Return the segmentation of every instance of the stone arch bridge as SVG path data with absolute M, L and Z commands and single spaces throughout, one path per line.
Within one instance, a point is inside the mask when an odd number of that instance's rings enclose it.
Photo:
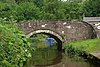
M 57 20 L 53 21 L 45 21 L 47 20 L 43 21 L 37 21 L 39 20 L 35 21 L 37 20 L 34 21 L 31 20 L 27 21 L 23 21 L 18 23 L 17 26 L 22 29 L 22 30 L 25 34 L 28 38 L 29 37 L 33 35 L 33 34 L 37 34 L 42 33 L 54 38 L 54 39 L 61 45 L 57 47 L 62 47 L 62 43 L 66 43 L 77 40 L 89 39 L 97 37 L 96 36 L 96 32 L 94 28 L 94 27 L 89 24 L 88 23 L 74 20 L 69 21 L 67 20 L 55 21 Z

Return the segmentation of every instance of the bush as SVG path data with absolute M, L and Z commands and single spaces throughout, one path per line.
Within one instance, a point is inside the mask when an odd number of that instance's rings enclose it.
M 14 21 L 5 21 L 4 19 L 0 19 L 0 67 L 22 67 L 23 66 L 23 62 L 27 60 L 28 57 L 31 57 L 30 50 L 30 44 L 31 43 L 27 42 L 27 40 L 20 30 L 16 27 L 15 23 L 9 23 Z
M 66 54 L 67 53 L 71 53 L 73 55 L 85 55 L 83 54 L 89 55 L 89 54 L 100 50 L 100 39 L 88 39 L 90 40 L 78 41 L 72 42 L 68 44 L 65 46 L 64 45 L 65 49 Z

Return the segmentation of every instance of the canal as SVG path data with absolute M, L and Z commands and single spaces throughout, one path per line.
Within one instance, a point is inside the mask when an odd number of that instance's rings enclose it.
M 40 42 L 36 41 L 34 42 L 33 45 L 35 48 L 34 52 L 33 50 L 32 53 L 32 58 L 31 58 L 25 62 L 25 63 L 24 67 L 100 67 L 97 63 L 94 63 L 88 60 L 83 58 L 84 57 L 73 56 L 67 55 L 63 52 L 65 51 L 58 51 L 57 49 L 57 45 L 60 45 L 58 44 L 57 43 L 52 46 L 49 46 L 46 42 L 46 41 L 41 39 L 41 42 L 39 41 Z

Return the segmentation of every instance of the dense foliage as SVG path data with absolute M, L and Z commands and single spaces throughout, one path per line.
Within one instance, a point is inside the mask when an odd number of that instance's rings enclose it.
M 59 0 L 0 0 L 0 17 L 4 17 L 2 18 L 7 17 L 9 20 L 10 16 L 13 16 L 15 20 L 19 21 L 17 22 L 24 20 L 53 20 L 62 19 L 60 20 L 64 19 L 62 20 L 69 19 L 77 19 L 82 20 L 82 17 L 85 16 L 91 16 L 93 17 L 100 16 L 100 12 L 99 7 L 100 7 L 99 5 L 100 1 L 98 0 L 65 0 L 67 1 Z
M 14 21 L 9 21 L 11 20 L 7 21 L 3 20 L 5 19 L 0 19 L 0 67 L 22 67 L 23 66 L 23 62 L 27 60 L 28 57 L 31 57 L 30 50 L 30 43 L 27 42 L 27 40 L 20 30 L 14 25 L 16 24 L 12 22 Z
M 59 0 L 0 0 L 0 17 L 4 17 L 3 18 L 5 17 L 10 18 L 10 16 L 13 16 L 15 20 L 19 21 L 26 20 L 49 20 L 64 19 L 82 19 L 82 15 L 83 15 L 81 8 L 82 6 L 82 2 L 84 1 L 80 0 L 73 0 L 75 1 L 71 0 L 65 1 L 66 2 Z
M 65 0 L 67 1 L 59 0 L 0 0 L 0 17 L 4 17 L 2 18 L 7 17 L 9 20 L 10 16 L 13 16 L 15 20 L 19 21 L 17 22 L 24 20 L 51 20 L 62 19 L 60 20 L 64 19 L 62 20 L 69 19 L 77 19 L 82 20 L 82 18 L 84 15 L 87 16 L 100 16 L 99 4 L 100 2 L 99 0 Z
M 83 6 L 85 16 L 95 17 L 99 17 L 100 15 L 100 8 L 99 10 L 100 6 L 100 0 L 86 0 L 84 4 L 84 8 Z

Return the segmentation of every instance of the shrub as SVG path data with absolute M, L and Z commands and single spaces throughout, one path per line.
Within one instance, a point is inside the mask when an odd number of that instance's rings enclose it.
M 67 53 L 71 53 L 73 55 L 84 55 L 85 54 L 89 56 L 89 54 L 100 50 L 100 39 L 91 39 L 87 40 L 84 40 L 72 42 L 70 43 L 63 47 L 65 47 L 65 52 Z
M 30 44 L 31 43 L 27 42 L 27 40 L 21 31 L 16 27 L 15 23 L 9 23 L 14 21 L 6 21 L 2 19 L 0 19 L 0 67 L 22 67 L 23 66 L 23 62 L 27 60 L 28 57 L 31 57 L 30 50 Z

